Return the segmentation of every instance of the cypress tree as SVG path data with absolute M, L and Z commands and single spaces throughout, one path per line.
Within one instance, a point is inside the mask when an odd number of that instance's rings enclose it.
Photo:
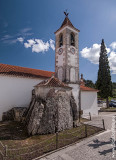
M 110 96 L 112 96 L 112 85 L 110 72 L 110 68 L 108 59 L 106 47 L 104 43 L 104 40 L 102 39 L 100 51 L 99 64 L 98 76 L 96 84 L 97 88 L 98 90 L 99 88 L 99 93 L 100 97 L 105 98 L 106 100 L 107 107 L 109 107 L 109 103 L 108 98 Z

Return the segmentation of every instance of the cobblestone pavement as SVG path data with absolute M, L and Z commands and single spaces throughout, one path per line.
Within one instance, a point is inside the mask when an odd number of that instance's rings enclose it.
M 116 114 L 114 113 L 100 113 L 100 115 L 92 118 L 93 123 L 96 121 L 94 120 L 103 119 L 105 120 L 106 129 L 107 129 L 106 131 L 94 136 L 87 138 L 82 141 L 71 146 L 56 152 L 49 155 L 45 157 L 40 159 L 40 160 L 113 160 L 113 159 L 116 160 L 116 149 L 115 152 L 115 158 L 112 158 L 112 150 L 111 141 L 111 137 L 112 131 L 111 133 L 112 116 Z M 35 159 L 38 160 L 39 160 L 39 159 Z
M 110 129 L 111 131 L 112 118 L 115 114 L 116 116 L 116 113 L 114 112 L 100 112 L 99 116 L 96 116 L 92 117 L 92 121 L 86 122 L 87 124 L 94 125 L 99 127 L 103 127 L 102 119 L 104 119 L 105 125 L 105 129 Z

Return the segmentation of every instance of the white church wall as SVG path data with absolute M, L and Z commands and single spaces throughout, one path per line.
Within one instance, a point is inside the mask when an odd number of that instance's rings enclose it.
M 27 107 L 29 104 L 31 100 L 32 93 L 32 89 L 34 89 L 34 86 L 41 82 L 44 79 L 34 78 L 26 78 L 16 77 L 0 75 L 0 121 L 2 118 L 2 113 L 6 111 L 7 111 L 13 107 Z
M 79 109 L 79 94 L 80 86 L 77 84 L 69 84 L 70 87 L 72 87 L 72 92 L 75 99 L 75 101 L 77 105 L 77 109 Z
M 92 92 L 94 91 L 90 92 L 92 91 L 81 91 L 81 108 L 83 111 L 83 116 L 85 113 L 85 115 L 89 114 L 90 111 L 91 115 L 98 115 L 98 111 L 97 98 L 97 92 Z

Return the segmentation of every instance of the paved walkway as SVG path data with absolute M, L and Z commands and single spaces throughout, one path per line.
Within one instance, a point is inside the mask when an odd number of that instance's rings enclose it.
M 112 122 L 112 118 L 115 114 L 116 116 L 116 112 L 101 112 L 98 117 L 99 119 L 99 117 L 103 119 L 104 119 L 105 123 L 105 127 L 106 129 L 110 129 L 111 131 Z
M 105 127 L 106 130 L 109 129 L 111 130 L 112 118 L 115 114 L 116 116 L 116 113 L 114 112 L 100 112 L 99 116 L 96 116 L 92 117 L 92 121 L 86 122 L 89 124 L 97 126 L 102 128 L 103 126 L 102 119 L 104 119 Z
M 105 120 L 105 123 L 107 131 L 104 132 L 94 136 L 87 138 L 80 142 L 76 144 L 61 150 L 51 154 L 45 157 L 40 159 L 41 160 L 110 160 L 114 159 L 116 160 L 116 151 L 115 154 L 115 158 L 112 158 L 112 152 L 111 141 L 111 137 L 112 131 L 111 133 L 112 116 L 116 114 L 114 113 L 99 113 L 101 114 L 97 117 L 93 117 L 92 123 L 95 123 L 96 120 L 103 119 Z M 38 160 L 37 158 L 36 160 Z

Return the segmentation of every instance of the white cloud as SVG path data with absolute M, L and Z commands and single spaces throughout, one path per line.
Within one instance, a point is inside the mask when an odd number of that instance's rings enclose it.
M 29 40 L 28 39 L 26 43 L 24 43 L 25 48 L 28 48 L 33 46 L 36 42 L 32 39 Z
M 90 63 L 98 64 L 99 62 L 99 58 L 100 48 L 100 44 L 92 44 L 94 45 L 90 48 L 87 48 L 87 47 L 83 49 L 82 49 L 81 53 L 82 57 L 83 57 L 89 60 L 90 61 L 92 62 Z
M 95 64 L 99 64 L 100 49 L 100 44 L 93 44 L 93 46 L 89 48 L 85 47 L 86 48 L 82 49 L 81 54 L 81 56 L 87 59 L 92 63 Z M 108 54 L 109 52 L 108 56 L 109 64 L 110 64 L 110 68 L 112 72 L 112 74 L 116 74 L 116 52 L 110 50 L 112 49 L 106 47 L 107 51 Z M 112 48 L 113 49 L 115 49 L 116 42 L 111 43 L 110 45 Z
M 28 39 L 26 43 L 24 43 L 24 47 L 27 48 L 32 48 L 32 52 L 36 52 L 36 53 L 48 51 L 49 49 L 50 48 L 54 50 L 55 50 L 54 42 L 55 43 L 51 38 L 49 43 L 48 41 L 46 42 L 45 42 L 40 39 L 29 39 L 29 41 Z
M 50 46 L 54 51 L 55 49 L 55 41 L 51 39 L 50 40 Z
M 112 70 L 112 74 L 116 74 L 116 52 L 112 51 L 109 56 L 108 59 L 109 59 L 110 69 Z
M 25 48 L 28 48 L 32 46 L 28 43 L 24 43 Z
M 43 42 L 43 41 L 39 39 L 35 39 L 36 45 L 35 43 L 32 47 L 32 52 L 38 52 L 36 53 L 48 51 L 49 47 L 49 43 L 47 42 Z
M 111 46 L 114 51 L 116 48 L 116 42 L 112 42 L 110 45 L 110 48 Z
M 95 64 L 99 64 L 100 49 L 100 44 L 93 44 L 93 46 L 89 48 L 86 47 L 83 49 L 82 50 L 80 53 L 81 53 L 81 56 L 87 59 L 92 63 Z M 105 48 L 107 49 L 107 53 L 111 52 L 110 51 L 110 48 Z
M 22 43 L 23 43 L 24 39 L 25 38 L 20 37 L 16 39 L 18 40 L 18 41 Z
M 23 33 L 27 33 L 27 32 L 32 30 L 32 28 L 25 28 L 21 29 L 22 34 Z
M 28 36 L 33 35 L 32 31 L 31 33 L 32 29 L 33 28 L 24 28 L 20 30 L 19 34 L 23 36 Z
M 18 41 L 22 43 L 23 43 L 25 37 L 27 37 L 33 34 L 31 31 L 33 29 L 29 28 L 24 28 L 20 30 L 18 30 L 20 31 L 15 34 L 11 35 L 8 34 L 3 36 L 2 37 L 0 40 L 1 41 L 6 44 L 14 44 L 18 42 Z M 6 31 L 3 32 L 6 33 Z
M 8 35 L 4 35 L 0 40 L 1 41 L 4 43 L 9 44 L 14 44 L 18 41 L 16 37 L 15 39 L 14 36 Z
M 13 38 L 13 36 L 6 34 L 8 35 L 4 35 L 1 39 L 1 41 L 3 41 L 8 40 Z

